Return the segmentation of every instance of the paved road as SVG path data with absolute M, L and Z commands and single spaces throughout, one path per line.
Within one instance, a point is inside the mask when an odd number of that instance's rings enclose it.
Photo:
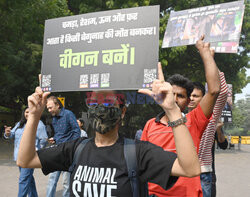
M 17 196 L 18 190 L 18 186 L 19 170 L 12 158 L 13 154 L 13 143 L 6 142 L 1 139 L 0 140 L 0 196 L 3 197 L 13 197 Z M 46 195 L 46 188 L 48 180 L 48 176 L 44 176 L 41 170 L 39 169 L 35 169 L 34 174 L 35 179 L 36 183 L 37 192 L 40 197 L 45 197 Z M 57 188 L 56 197 L 61 197 L 62 195 L 62 181 L 61 177 L 60 177 Z
M 242 145 L 240 152 L 236 146 L 236 150 L 216 150 L 216 163 L 217 185 L 217 197 L 249 197 L 250 195 L 250 145 Z M 18 179 L 19 175 L 18 168 L 12 160 L 13 143 L 7 143 L 7 142 L 0 139 L 0 193 L 0 197 L 13 197 L 17 196 L 18 186 Z M 36 169 L 34 174 L 36 182 L 37 189 L 39 196 L 44 197 L 46 194 L 46 188 L 48 177 L 43 175 L 40 169 Z M 62 197 L 62 180 L 60 179 L 58 183 L 57 192 L 56 197 Z
M 236 145 L 235 150 L 222 150 L 216 151 L 215 159 L 216 161 L 217 188 L 218 197 L 250 197 L 250 145 L 241 145 L 241 151 L 238 150 L 238 145 Z

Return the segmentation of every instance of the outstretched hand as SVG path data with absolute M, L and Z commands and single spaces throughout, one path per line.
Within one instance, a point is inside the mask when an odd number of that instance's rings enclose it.
M 49 92 L 43 92 L 41 88 L 39 87 L 37 87 L 34 93 L 30 96 L 28 98 L 29 116 L 33 116 L 32 115 L 40 118 L 41 114 L 42 114 L 44 109 L 47 102 L 47 96 L 51 93 Z
M 10 136 L 11 132 L 11 127 L 9 126 L 4 125 L 5 134 L 6 136 Z
M 163 73 L 161 63 L 158 63 L 158 79 L 153 82 L 152 90 L 146 89 L 139 89 L 138 92 L 141 93 L 151 96 L 164 110 L 167 114 L 172 110 L 174 110 L 178 109 L 178 107 L 175 101 L 175 100 L 171 84 L 167 82 L 165 82 Z
M 197 49 L 198 49 L 200 53 L 205 52 L 209 52 L 210 50 L 210 43 L 208 43 L 204 42 L 205 35 L 202 35 L 196 43 L 196 45 L 195 45 Z
M 196 47 L 199 51 L 202 56 L 204 53 L 207 53 L 210 54 L 213 58 L 214 56 L 215 51 L 212 49 L 210 49 L 210 43 L 208 43 L 204 42 L 205 35 L 202 35 L 198 41 L 197 40 L 195 47 L 196 45 Z

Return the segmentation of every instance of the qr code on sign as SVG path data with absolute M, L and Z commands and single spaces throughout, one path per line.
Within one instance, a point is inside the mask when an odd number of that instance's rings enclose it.
M 87 84 L 88 84 L 88 75 L 80 75 L 80 85 Z
M 109 83 L 110 75 L 110 73 L 105 73 L 101 74 L 101 83 Z
M 152 83 L 156 78 L 156 69 L 144 69 L 144 81 L 145 85 L 147 83 Z
M 95 84 L 99 83 L 99 74 L 91 74 L 90 79 L 90 84 Z
M 101 76 L 101 87 L 109 87 L 110 79 L 110 73 L 102 73 Z
M 51 75 L 42 75 L 42 82 L 41 86 L 44 87 L 51 87 Z

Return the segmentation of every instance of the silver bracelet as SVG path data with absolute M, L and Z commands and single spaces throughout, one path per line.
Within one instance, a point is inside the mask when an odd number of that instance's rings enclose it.
M 168 126 L 173 127 L 171 128 L 176 127 L 187 122 L 187 119 L 185 115 L 181 118 L 171 122 L 169 120 L 168 122 Z

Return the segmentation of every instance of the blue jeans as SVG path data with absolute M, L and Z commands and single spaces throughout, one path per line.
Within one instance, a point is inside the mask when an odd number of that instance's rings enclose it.
M 200 176 L 201 184 L 203 195 L 203 197 L 211 197 L 212 183 L 212 172 L 205 172 L 207 173 L 202 173 Z
M 19 167 L 20 176 L 19 179 L 19 184 L 18 197 L 26 197 L 28 195 L 30 197 L 38 197 L 36 188 L 35 181 L 33 175 L 34 169 L 28 168 L 23 168 Z
M 61 172 L 63 176 L 63 192 L 62 196 L 65 197 L 69 197 L 70 195 L 70 187 L 69 189 L 70 181 L 70 173 L 68 172 L 59 171 L 55 171 L 55 172 L 49 174 L 49 179 L 47 187 L 47 191 L 46 196 L 49 197 L 55 197 L 57 183 L 59 179 Z

